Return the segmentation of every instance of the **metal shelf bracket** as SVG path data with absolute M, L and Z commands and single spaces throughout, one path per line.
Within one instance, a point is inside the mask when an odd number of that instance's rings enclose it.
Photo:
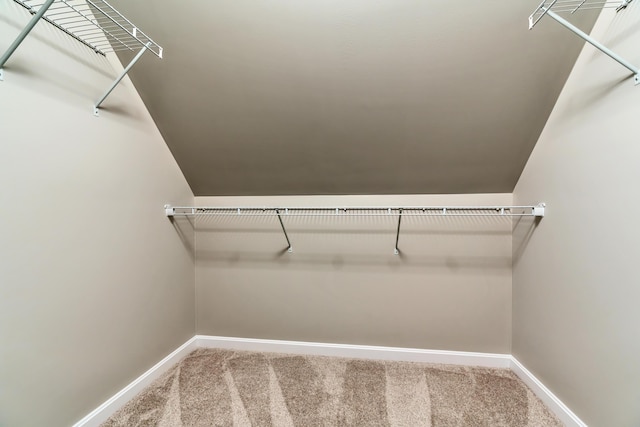
M 287 233 L 281 217 L 280 210 L 276 208 L 276 213 L 279 221 L 286 240 L 288 245 L 287 251 L 290 253 L 294 252 L 292 247 Z M 284 211 L 288 213 L 288 208 Z
M 533 207 L 532 210 L 532 216 L 540 218 L 544 217 L 545 213 L 546 204 L 544 203 L 539 203 L 538 205 Z
M 33 15 L 29 22 L 14 41 L 0 58 L 0 81 L 4 80 L 4 76 L 3 67 L 7 61 L 24 40 L 39 21 L 55 0 L 47 0 L 35 13 L 31 7 L 29 10 Z
M 623 0 L 611 1 L 603 0 L 566 0 L 558 2 L 558 0 L 543 0 L 536 10 L 529 16 L 529 29 L 532 29 L 544 16 L 548 16 L 608 56 L 632 72 L 634 76 L 634 85 L 640 85 L 640 69 L 627 61 L 611 50 L 557 14 L 564 12 L 574 13 L 580 9 L 615 8 L 618 12 L 626 8 L 633 0 Z
M 398 246 L 399 240 L 400 230 L 402 215 L 402 209 L 399 209 L 398 223 L 397 227 L 396 240 L 395 244 L 394 253 L 395 255 L 399 255 L 400 252 Z
M 142 56 L 151 46 L 151 43 L 147 43 L 130 62 L 105 93 L 95 104 L 93 110 L 94 116 L 99 117 L 99 107 L 120 82 L 127 74 L 130 70 Z

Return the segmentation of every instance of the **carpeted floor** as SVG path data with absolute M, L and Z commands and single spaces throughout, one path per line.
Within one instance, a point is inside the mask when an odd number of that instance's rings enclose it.
M 303 426 L 431 426 L 435 427 L 462 426 L 562 426 L 560 422 L 510 370 L 396 362 L 392 362 L 203 349 L 193 352 L 136 397 L 106 422 L 102 427 L 125 426 Z

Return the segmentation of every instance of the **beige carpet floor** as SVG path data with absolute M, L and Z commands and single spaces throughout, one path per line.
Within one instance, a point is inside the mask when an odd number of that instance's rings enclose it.
M 127 426 L 305 426 L 443 426 L 531 426 L 542 427 L 563 425 L 510 370 L 398 362 L 393 362 L 205 349 L 199 349 L 189 355 L 110 418 L 102 427 Z

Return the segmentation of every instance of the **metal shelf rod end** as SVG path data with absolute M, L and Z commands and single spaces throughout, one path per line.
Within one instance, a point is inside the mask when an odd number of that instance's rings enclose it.
M 540 218 L 544 217 L 545 213 L 545 209 L 546 205 L 545 203 L 539 203 L 537 206 L 533 207 L 532 212 L 533 216 Z

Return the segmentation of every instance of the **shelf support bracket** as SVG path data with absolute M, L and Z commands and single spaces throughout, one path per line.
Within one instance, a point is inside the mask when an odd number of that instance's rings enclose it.
M 287 251 L 290 253 L 294 252 L 293 251 L 287 232 L 283 223 L 279 209 L 275 209 L 276 213 L 283 232 L 285 236 L 288 246 Z
M 640 69 L 631 64 L 605 46 L 600 43 L 566 20 L 547 8 L 543 8 L 546 15 L 547 15 L 563 26 L 568 29 L 593 46 L 629 70 L 634 74 L 634 81 L 635 85 L 640 85 Z
M 39 9 L 33 16 L 27 25 L 18 36 L 15 40 L 9 47 L 5 53 L 0 58 L 0 81 L 4 80 L 3 71 L 3 66 L 35 26 L 41 18 L 49 8 L 54 1 L 55 0 L 47 0 Z
M 399 212 L 398 222 L 397 229 L 396 240 L 395 244 L 394 253 L 395 255 L 399 255 L 400 252 L 398 246 L 399 240 L 399 236 L 401 224 L 402 214 L 402 209 L 400 209 Z
M 533 207 L 532 212 L 533 216 L 540 218 L 544 217 L 545 213 L 545 209 L 546 205 L 545 203 L 539 203 L 537 206 Z
M 115 88 L 142 56 L 150 47 L 151 43 L 150 42 L 145 45 L 131 61 L 127 66 L 110 87 L 100 99 L 95 103 L 93 111 L 94 116 L 99 117 L 99 107 Z

